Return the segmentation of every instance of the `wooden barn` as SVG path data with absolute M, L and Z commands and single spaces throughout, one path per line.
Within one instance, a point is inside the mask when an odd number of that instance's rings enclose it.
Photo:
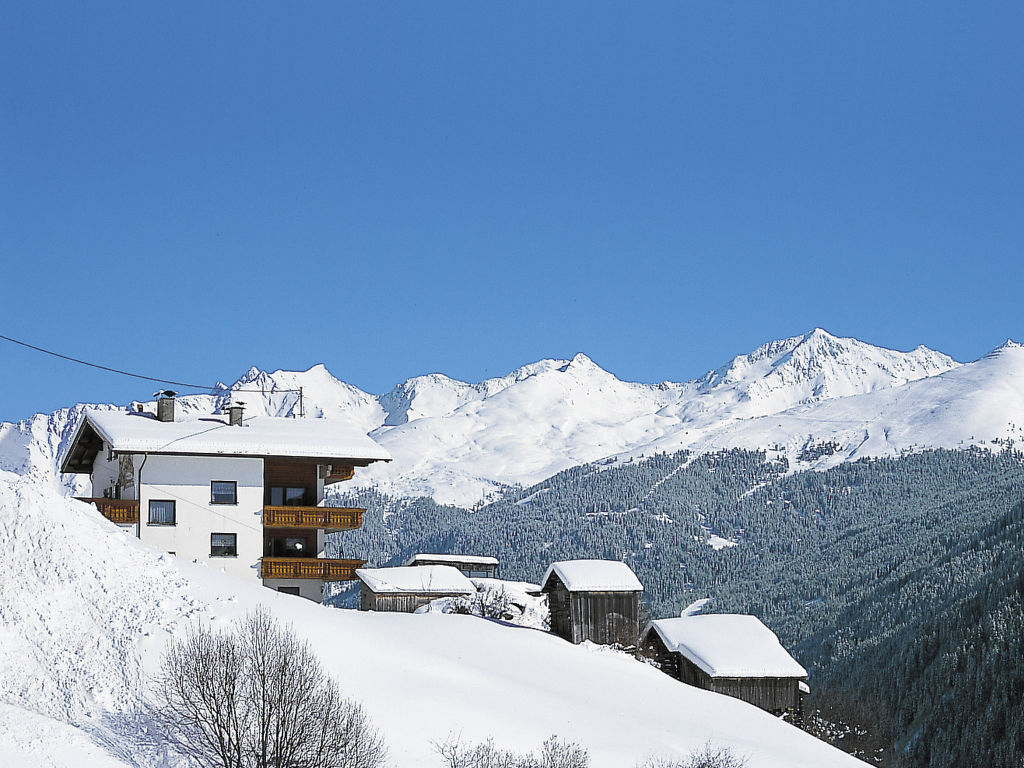
M 361 611 L 412 612 L 433 600 L 444 597 L 468 596 L 476 593 L 476 589 L 472 582 L 454 567 L 443 565 L 432 566 L 356 569 L 356 576 L 361 582 Z
M 773 713 L 800 711 L 807 672 L 784 648 L 774 633 L 754 616 L 726 614 L 709 614 L 654 620 L 645 628 L 640 644 L 640 654 L 657 662 L 663 671 L 687 684 L 740 699 Z
M 541 592 L 548 595 L 551 631 L 575 644 L 587 640 L 600 644 L 616 644 L 626 647 L 636 646 L 639 627 L 639 602 L 643 586 L 629 567 L 623 562 L 602 560 L 573 560 L 553 563 L 548 569 L 541 582 Z
M 486 556 L 451 554 L 416 554 L 409 558 L 403 566 L 449 565 L 456 568 L 469 578 L 495 578 L 499 562 L 497 558 Z

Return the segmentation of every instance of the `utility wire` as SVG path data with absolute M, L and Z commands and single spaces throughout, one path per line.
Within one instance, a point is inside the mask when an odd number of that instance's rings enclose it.
M 151 377 L 114 368 L 90 362 L 58 353 L 5 335 L 0 334 L 0 338 L 24 347 L 65 360 L 117 374 L 157 383 L 168 384 L 194 390 L 205 391 L 242 392 L 266 394 L 272 394 L 276 392 L 301 392 L 301 388 L 295 389 L 276 389 L 268 393 L 261 390 L 248 390 L 244 389 L 230 390 L 222 385 L 218 386 L 199 385 Z

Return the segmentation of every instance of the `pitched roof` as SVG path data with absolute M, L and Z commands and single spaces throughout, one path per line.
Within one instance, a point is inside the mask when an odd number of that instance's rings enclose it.
M 97 449 L 97 435 L 118 453 L 180 454 L 242 456 L 273 456 L 297 458 L 349 460 L 359 464 L 391 459 L 390 454 L 364 433 L 337 419 L 301 419 L 270 417 L 245 418 L 241 426 L 229 426 L 223 418 L 213 417 L 162 422 L 148 414 L 117 411 L 86 410 L 79 424 L 72 446 L 64 460 L 61 471 L 83 471 L 83 467 L 90 467 Z
M 384 568 L 356 569 L 356 576 L 375 593 L 404 593 L 427 594 L 472 594 L 477 591 L 472 582 L 457 569 L 451 566 L 441 565 L 413 566 Z
M 656 631 L 670 652 L 679 652 L 711 677 L 807 677 L 807 672 L 786 650 L 772 631 L 754 616 L 730 614 L 706 614 L 678 618 L 660 619 L 650 622 L 644 632 Z
M 622 562 L 607 560 L 572 560 L 553 563 L 546 571 L 540 585 L 545 586 L 552 573 L 556 574 L 569 591 L 643 591 L 643 586 L 629 566 Z

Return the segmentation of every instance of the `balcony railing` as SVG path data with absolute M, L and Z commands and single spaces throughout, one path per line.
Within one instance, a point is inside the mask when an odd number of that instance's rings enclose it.
M 354 467 L 350 465 L 332 465 L 329 473 L 324 480 L 325 484 L 330 484 L 350 480 L 354 475 Z
M 365 509 L 355 508 L 315 507 L 297 506 L 264 506 L 263 522 L 264 528 L 306 528 L 332 530 L 352 530 L 361 527 Z
M 335 581 L 352 580 L 356 579 L 355 570 L 365 565 L 366 560 L 344 559 L 263 557 L 261 563 L 261 577 L 265 579 L 271 578 L 290 579 L 315 579 L 327 581 Z
M 139 522 L 139 501 L 132 500 L 86 497 L 76 497 L 81 501 L 93 504 L 104 517 L 117 524 L 135 524 Z

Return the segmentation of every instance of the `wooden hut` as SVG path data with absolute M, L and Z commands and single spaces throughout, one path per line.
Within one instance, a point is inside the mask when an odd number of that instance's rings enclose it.
M 356 569 L 356 576 L 361 582 L 361 611 L 412 612 L 433 600 L 444 597 L 468 596 L 477 593 L 474 584 L 454 567 L 442 565 L 433 566 Z
M 470 578 L 495 578 L 499 562 L 496 557 L 453 554 L 416 554 L 409 558 L 403 566 L 449 565 L 458 569 L 466 576 Z
M 738 698 L 770 712 L 800 711 L 807 672 L 784 648 L 774 633 L 754 616 L 726 614 L 710 614 L 656 620 L 649 623 L 642 634 L 639 651 L 641 655 L 657 661 L 662 670 L 685 683 L 704 689 Z
M 636 646 L 639 624 L 639 601 L 643 586 L 629 567 L 623 562 L 600 560 L 573 560 L 553 563 L 548 569 L 541 582 L 541 591 L 548 596 L 551 631 L 576 644 L 586 640 L 601 644 L 618 644 L 625 647 Z

